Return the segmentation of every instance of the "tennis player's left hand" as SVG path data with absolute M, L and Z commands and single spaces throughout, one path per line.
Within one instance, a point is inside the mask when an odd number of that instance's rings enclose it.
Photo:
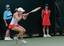
M 29 15 L 29 13 L 26 13 L 26 15 Z
M 25 16 L 29 15 L 29 13 L 25 13 L 25 14 L 22 15 Z

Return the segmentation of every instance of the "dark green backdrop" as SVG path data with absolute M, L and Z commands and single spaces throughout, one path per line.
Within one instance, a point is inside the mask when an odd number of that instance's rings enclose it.
M 45 4 L 47 4 L 48 3 L 50 8 L 52 12 L 51 13 L 51 17 L 50 17 L 52 25 L 50 29 L 50 32 L 54 32 L 55 24 L 55 14 L 56 16 L 55 9 L 55 3 L 54 5 L 55 0 L 0 0 L 0 28 L 2 33 L 0 33 L 1 35 L 5 33 L 2 32 L 6 32 L 3 30 L 6 30 L 5 25 L 3 19 L 3 13 L 5 9 L 5 5 L 8 4 L 12 5 L 11 6 L 11 11 L 13 12 L 15 8 L 20 6 L 24 8 L 26 11 L 27 12 L 28 12 L 37 7 L 40 6 L 43 8 Z M 19 24 L 22 25 L 27 29 L 31 31 L 34 31 L 34 33 L 42 33 L 42 29 L 41 20 L 41 10 L 38 11 L 34 13 L 30 14 L 30 16 L 28 16 L 27 20 L 23 21 L 25 20 L 20 21 L 20 23 Z M 21 23 L 22 23 L 23 24 L 21 24 Z

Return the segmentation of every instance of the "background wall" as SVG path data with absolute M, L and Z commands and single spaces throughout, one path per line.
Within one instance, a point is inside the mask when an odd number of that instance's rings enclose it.
M 13 12 L 15 8 L 20 6 L 24 8 L 26 11 L 27 12 L 28 12 L 37 7 L 40 6 L 43 8 L 45 4 L 47 4 L 48 3 L 50 8 L 52 12 L 51 13 L 51 17 L 50 17 L 52 25 L 50 29 L 50 32 L 53 33 L 54 32 L 55 24 L 55 3 L 54 5 L 55 0 L 0 0 L 0 28 L 1 30 L 0 31 L 1 33 L 0 32 L 1 36 L 5 36 L 1 34 L 3 34 L 5 33 L 5 29 L 6 30 L 4 22 L 2 17 L 3 15 L 4 9 L 5 11 L 5 6 L 6 4 L 10 4 L 11 6 L 11 11 Z M 25 20 L 23 20 L 18 23 L 26 28 L 26 29 L 31 31 L 31 33 L 34 32 L 32 33 L 37 33 L 42 34 L 42 30 L 41 19 L 41 10 L 38 11 L 34 13 L 30 14 L 30 16 L 28 16 L 27 20 L 23 21 Z M 3 32 L 4 32 L 4 33 L 3 33 Z

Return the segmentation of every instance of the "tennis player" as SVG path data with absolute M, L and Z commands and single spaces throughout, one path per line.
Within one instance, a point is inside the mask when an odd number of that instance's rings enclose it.
M 25 31 L 26 33 L 26 29 L 18 24 L 18 22 L 22 19 L 26 19 L 26 18 L 22 16 L 29 15 L 29 13 L 22 14 L 26 11 L 21 7 L 18 8 L 17 9 L 15 13 L 14 13 L 10 24 L 9 25 L 9 29 L 11 30 L 18 31 L 20 33 L 18 34 L 17 35 L 17 39 L 16 37 L 17 41 L 20 36 L 21 38 L 23 43 L 25 43 L 27 42 L 23 39 L 24 35 Z

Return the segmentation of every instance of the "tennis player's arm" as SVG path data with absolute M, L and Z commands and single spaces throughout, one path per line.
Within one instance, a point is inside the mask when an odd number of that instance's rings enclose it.
M 29 13 L 25 13 L 25 15 L 24 13 L 22 18 L 25 20 L 26 20 L 28 15 L 29 15 Z

